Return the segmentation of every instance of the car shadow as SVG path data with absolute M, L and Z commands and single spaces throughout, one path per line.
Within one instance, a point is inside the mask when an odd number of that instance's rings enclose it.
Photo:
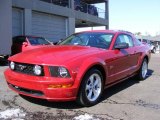
M 82 108 L 82 106 L 78 105 L 75 101 L 61 102 L 51 102 L 46 100 L 34 98 L 22 95 L 20 95 L 22 98 L 32 103 L 47 107 L 49 107 L 47 109 L 55 108 L 62 109 L 75 109 Z
M 22 98 L 34 104 L 37 104 L 43 106 L 48 107 L 47 109 L 55 108 L 62 109 L 75 109 L 82 108 L 82 106 L 78 105 L 75 101 L 63 102 L 50 102 L 46 100 L 40 99 L 29 97 L 22 95 L 20 95 Z M 136 77 L 131 77 L 133 78 L 130 78 L 122 82 L 115 85 L 104 90 L 102 97 L 100 102 L 101 102 L 107 99 L 113 95 L 118 93 L 128 88 L 129 87 L 130 87 L 135 84 L 139 84 L 137 83 L 142 82 L 144 81 L 138 81 Z M 153 73 L 154 71 L 153 70 L 149 70 L 147 76 L 148 77 L 150 77 Z
M 154 71 L 150 69 L 148 69 L 147 76 L 147 78 L 151 77 L 153 75 Z
M 144 81 L 144 80 L 140 80 L 142 81 L 138 80 L 136 77 L 132 77 L 128 79 L 115 85 L 104 90 L 103 95 L 101 101 L 103 101 L 115 94 L 117 94 L 117 93 L 122 91 L 128 88 L 128 87 L 132 87 L 131 86 L 139 83 Z M 149 69 L 147 73 L 147 76 L 145 80 L 147 79 L 147 78 L 151 77 L 154 71 L 150 69 Z

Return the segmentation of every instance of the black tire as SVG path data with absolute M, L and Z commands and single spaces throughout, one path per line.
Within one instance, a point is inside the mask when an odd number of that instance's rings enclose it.
M 9 55 L 5 55 L 4 57 L 5 61 L 6 59 L 7 61 L 10 56 Z
M 156 53 L 156 48 L 153 48 L 152 53 Z
M 147 76 L 147 71 L 148 71 L 148 62 L 146 58 L 145 57 L 143 61 L 137 75 L 138 80 L 143 80 L 146 79 Z M 144 68 L 143 67 L 146 67 L 146 70 L 144 71 Z M 144 73 L 143 73 L 144 72 Z
M 102 74 L 99 70 L 95 69 L 92 69 L 88 71 L 85 75 L 83 79 L 80 87 L 79 92 L 77 99 L 77 103 L 81 105 L 82 106 L 83 106 L 87 107 L 92 106 L 98 103 L 101 97 L 103 89 L 104 83 Z M 91 84 L 91 79 L 89 79 L 92 75 L 93 76 L 93 80 L 95 83 L 93 84 L 92 82 Z M 97 80 L 98 80 L 98 85 L 96 86 L 94 86 L 95 84 Z M 89 93 L 91 93 L 91 98 L 89 99 L 88 97 L 89 97 Z M 94 92 L 97 91 L 99 92 Z M 86 95 L 88 94 L 88 96 Z M 95 99 L 94 97 L 95 95 Z M 87 87 L 88 86 L 90 87 Z

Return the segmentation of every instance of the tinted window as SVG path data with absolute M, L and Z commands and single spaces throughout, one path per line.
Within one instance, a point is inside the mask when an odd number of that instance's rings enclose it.
M 147 40 L 146 39 L 142 39 L 142 42 L 147 43 Z
M 133 45 L 133 41 L 131 36 L 127 35 L 119 35 L 116 40 L 115 45 L 116 45 L 120 43 L 128 43 L 129 47 L 132 47 Z
M 88 32 L 90 33 L 80 33 L 72 35 L 66 39 L 62 42 L 61 41 L 60 45 L 77 45 L 88 46 L 100 48 L 107 49 L 109 48 L 113 35 L 114 34 L 100 33 L 92 33 Z
M 134 41 L 134 45 L 137 46 L 141 45 L 142 43 L 138 40 L 140 39 L 135 39 Z
M 28 37 L 28 39 L 31 45 L 46 45 L 50 44 L 48 41 L 41 37 Z

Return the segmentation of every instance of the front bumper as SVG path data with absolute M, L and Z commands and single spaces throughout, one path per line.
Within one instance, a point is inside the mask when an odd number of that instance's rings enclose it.
M 4 73 L 5 77 L 9 87 L 10 88 L 16 92 L 20 94 L 28 96 L 37 98 L 46 99 L 49 101 L 68 101 L 75 100 L 77 95 L 78 89 L 78 85 L 75 84 L 73 79 L 71 78 L 65 78 L 67 79 L 61 78 L 45 77 L 37 76 L 33 76 L 20 73 L 15 72 L 9 69 L 7 69 Z M 53 88 L 49 86 L 55 86 L 55 85 L 59 86 L 64 85 L 73 85 L 68 87 L 62 88 Z

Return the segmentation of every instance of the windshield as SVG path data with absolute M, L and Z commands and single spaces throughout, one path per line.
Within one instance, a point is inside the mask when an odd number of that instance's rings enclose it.
M 46 38 L 39 37 L 28 37 L 28 39 L 31 45 L 47 45 L 52 44 L 45 39 Z
M 107 33 L 98 33 L 100 32 L 96 33 L 97 32 L 92 33 L 88 32 L 90 33 L 82 33 L 74 34 L 67 38 L 63 41 L 60 43 L 58 44 L 61 45 L 75 45 L 88 46 L 100 48 L 104 49 L 108 49 L 112 40 L 113 34 Z

